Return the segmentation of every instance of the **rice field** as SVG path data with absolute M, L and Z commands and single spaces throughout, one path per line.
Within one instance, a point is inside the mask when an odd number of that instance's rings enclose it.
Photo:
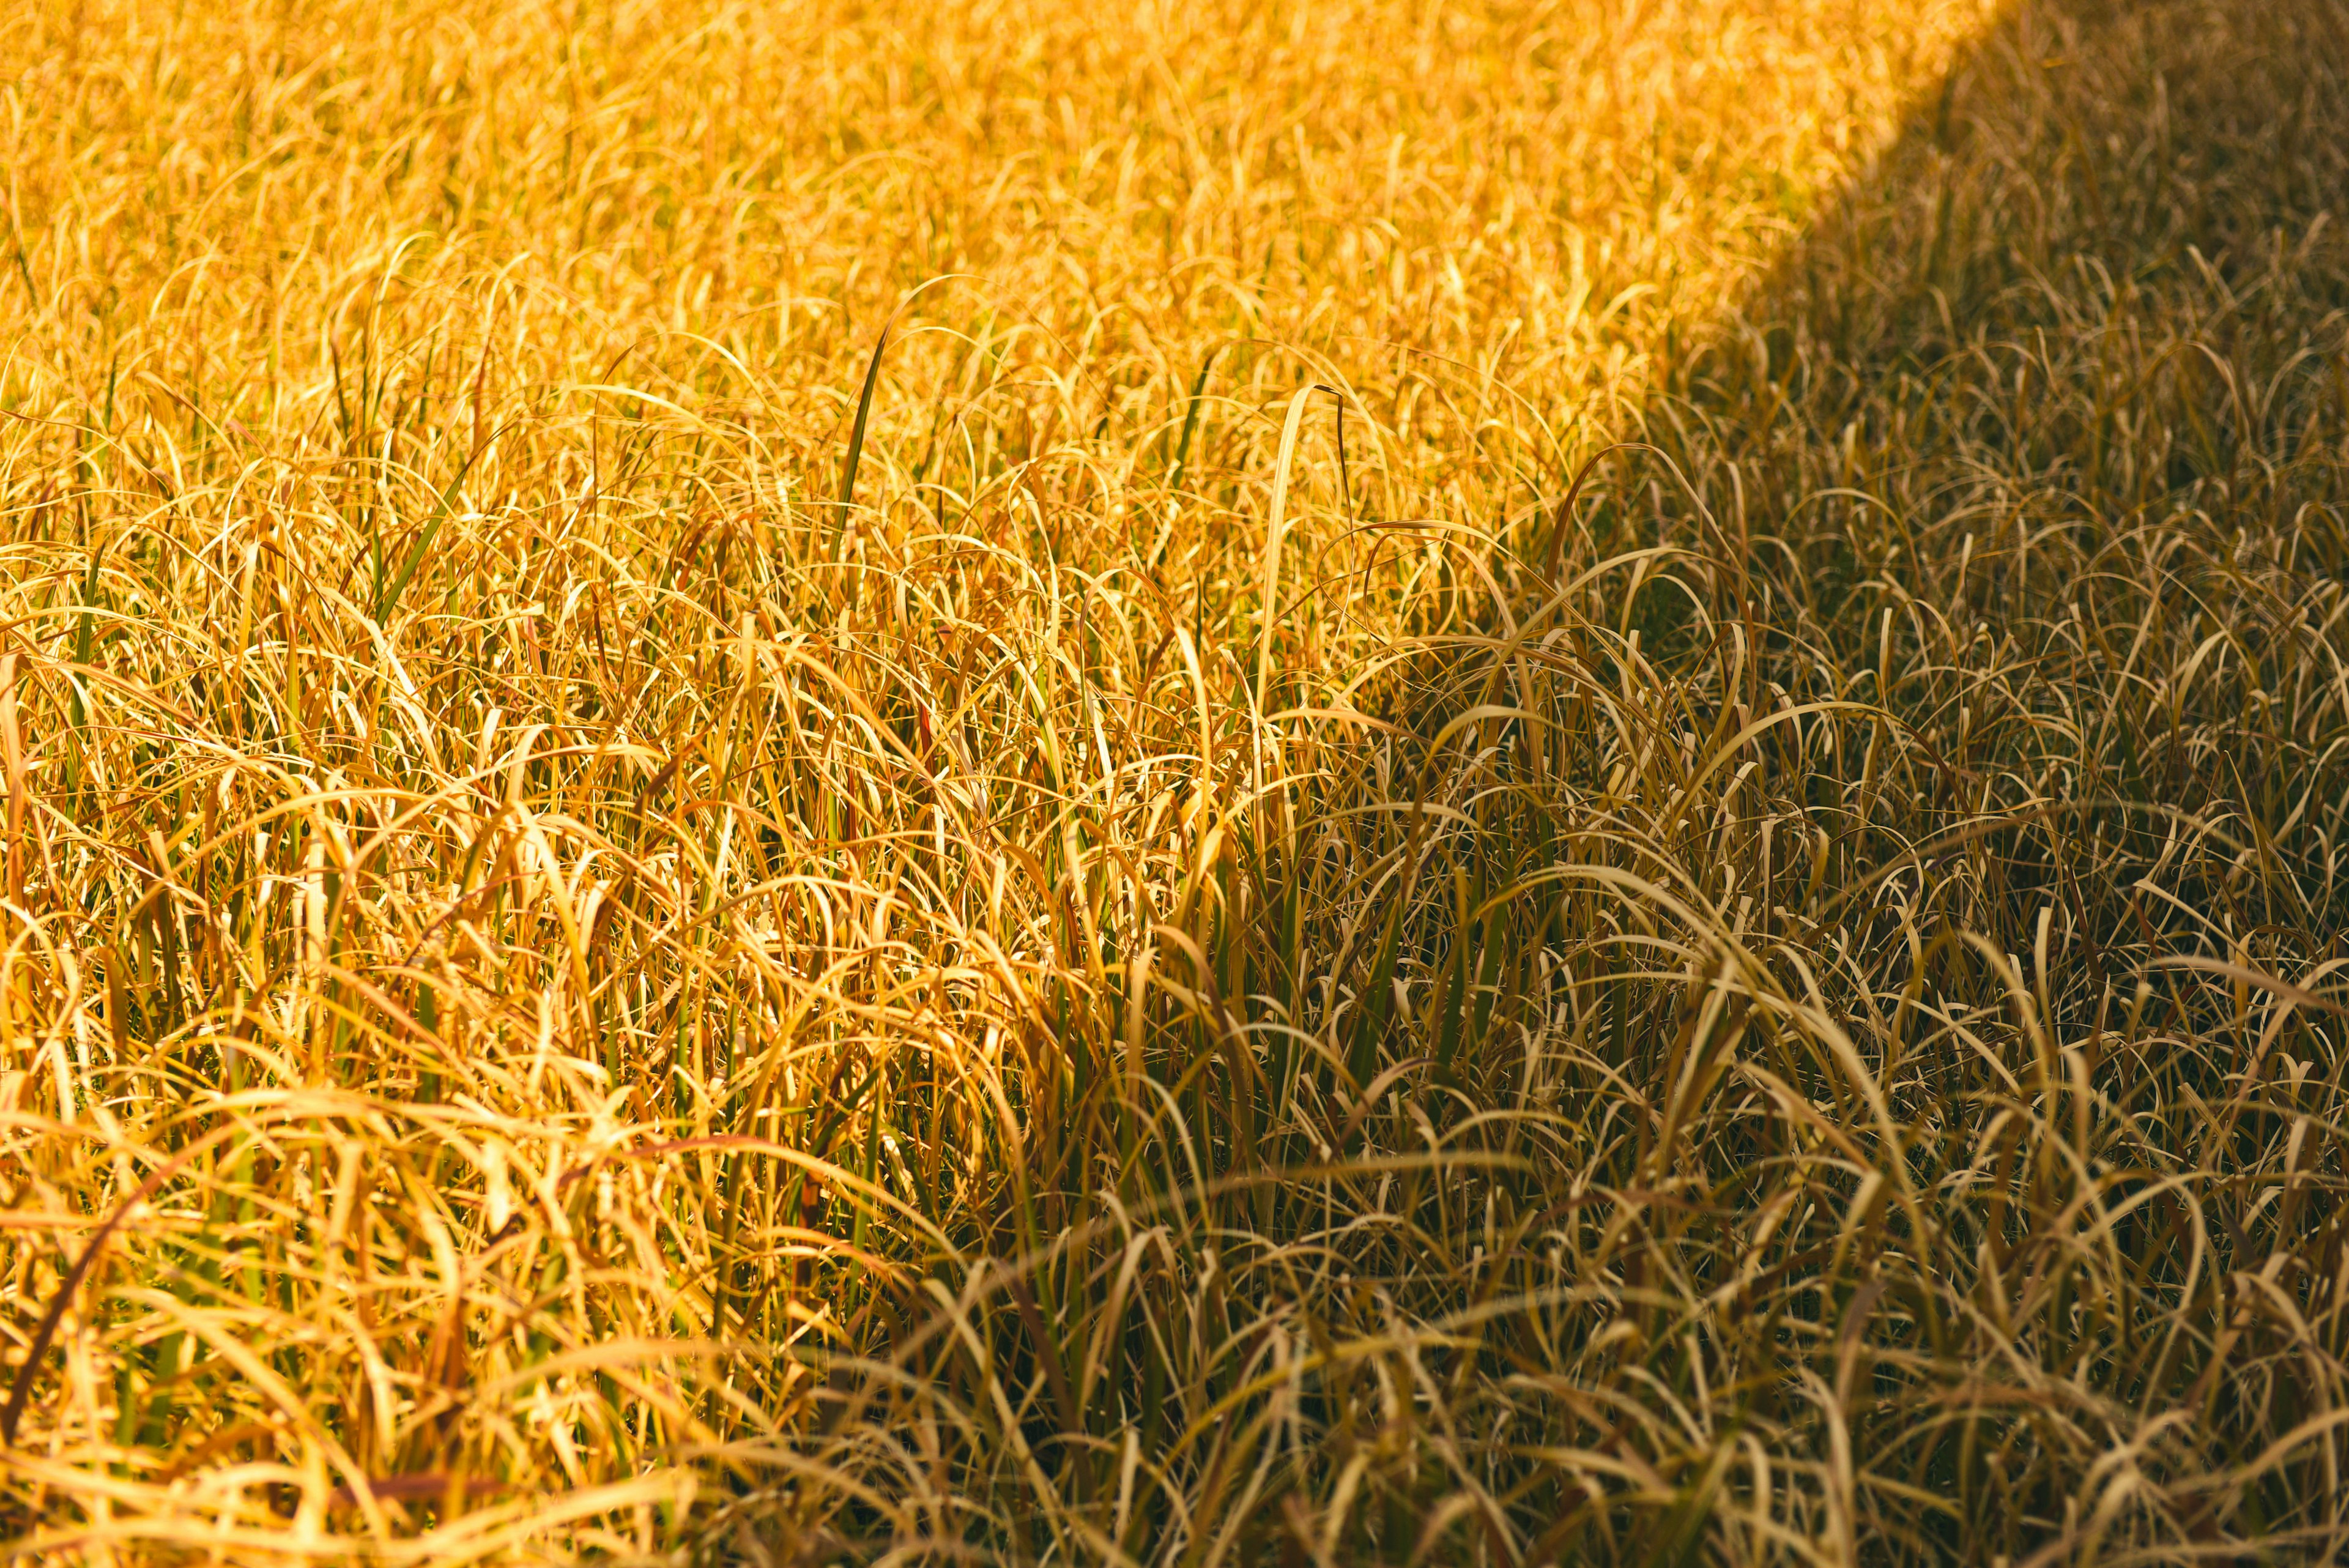
M 974 2 L 34 0 L 0 5 L 0 1535 L 12 1560 L 67 1563 L 1434 1565 L 2322 1563 L 2349 1544 L 2349 10 L 2334 0 L 978 0 Z

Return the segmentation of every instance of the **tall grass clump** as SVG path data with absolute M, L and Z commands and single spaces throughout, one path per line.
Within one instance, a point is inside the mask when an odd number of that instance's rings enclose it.
M 2349 19 L 2330 0 L 1568 0 L 1521 5 L 479 5 L 467 0 L 192 6 L 91 3 L 0 14 L 0 1529 L 30 1561 L 1316 1563 L 2326 1562 L 2349 1548 L 2344 814 L 2349 814 Z

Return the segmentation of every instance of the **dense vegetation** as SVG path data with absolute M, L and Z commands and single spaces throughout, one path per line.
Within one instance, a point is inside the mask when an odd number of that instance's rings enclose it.
M 1364 0 L 888 6 L 92 0 L 0 12 L 0 753 L 6 794 L 0 992 L 0 1530 L 41 1560 L 1652 1563 L 2323 1561 L 2349 1549 L 2348 1038 L 2349 15 L 2335 0 Z

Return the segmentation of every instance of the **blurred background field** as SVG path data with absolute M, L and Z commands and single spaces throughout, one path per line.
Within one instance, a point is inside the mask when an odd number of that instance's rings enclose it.
M 2349 1058 L 2341 833 L 2349 806 L 2349 12 L 2334 0 L 1558 0 L 1547 4 L 534 5 L 222 3 L 0 6 L 0 753 L 7 795 L 0 909 L 0 1532 L 33 1561 L 1417 1563 L 2331 1561 L 2349 1540 Z

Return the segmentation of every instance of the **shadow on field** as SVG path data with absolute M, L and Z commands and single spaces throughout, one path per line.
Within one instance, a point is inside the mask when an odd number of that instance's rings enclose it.
M 1757 1515 L 1837 1547 L 1842 1561 L 2168 1561 L 2245 1547 L 2330 1559 L 2349 1539 L 2329 1427 L 2349 1389 L 2339 1133 L 2349 1070 L 2328 1000 L 2349 919 L 2336 848 L 2349 799 L 2341 581 L 2349 572 L 2349 5 L 2331 0 L 2023 0 L 1963 57 L 1892 145 L 1726 313 L 1715 338 L 1663 369 L 1640 433 L 1688 479 L 1692 507 L 1639 452 L 1614 458 L 1567 531 L 1574 567 L 1661 541 L 1689 547 L 1679 598 L 1599 599 L 1585 647 L 1651 728 L 1576 753 L 1595 709 L 1557 702 L 1548 766 L 1609 803 L 1604 833 L 1566 811 L 1485 836 L 1475 886 L 1525 886 L 1577 855 L 1655 886 L 1687 886 L 1733 930 L 1692 943 L 1687 973 L 1754 987 L 1767 1032 L 1596 959 L 1575 985 L 1576 1039 L 1610 1085 L 1578 1101 L 1569 1066 L 1556 1105 L 1664 1106 L 1654 1151 L 1588 1153 L 1573 1190 L 1698 1192 L 1720 1208 L 1622 1272 L 1698 1280 L 1783 1266 L 1782 1306 L 1815 1340 L 1763 1329 L 1715 1370 L 1746 1379 L 1733 1415 L 1822 1479 L 1814 1497 L 1707 1482 L 1638 1529 L 1566 1458 L 1555 1494 L 1526 1482 L 1532 1561 L 1668 1559 L 1709 1528 L 1721 1561 L 1776 1561 Z M 1855 1187 L 1801 1175 L 1815 1134 L 1732 1094 L 1740 1072 L 1839 1115 L 1838 1149 L 1870 1173 Z M 1780 1213 L 1863 1215 L 1880 1180 L 1920 1196 L 1870 1242 L 1830 1227 L 1772 1236 Z M 1631 1417 L 1557 1440 L 1637 1449 L 1658 1474 L 1725 1474 L 1726 1453 L 1624 1439 Z M 1559 900 L 1558 927 L 1599 953 L 1631 950 L 1645 916 Z M 1639 1405 L 1592 1341 L 1541 1349 L 1562 1380 Z M 1421 944 L 1467 982 L 1506 921 L 1470 929 L 1461 918 Z M 1746 1320 L 1709 1300 L 1686 1317 L 1734 1340 Z M 2323 1167 L 2304 1202 L 2241 1201 Z M 1446 714 L 1501 687 L 1461 676 Z
M 1821 275 L 1841 271 L 1848 292 L 1875 292 L 1912 306 L 1931 304 L 1939 321 L 1888 317 L 1870 324 L 1880 347 L 1921 363 L 1968 345 L 1982 325 L 2052 327 L 2099 310 L 2114 288 L 2157 287 L 2172 275 L 2190 285 L 2225 283 L 2243 303 L 2279 268 L 2302 271 L 2318 230 L 2340 223 L 2349 174 L 2349 6 L 2326 0 L 2024 0 L 1965 56 L 1853 193 L 1755 297 L 1795 308 L 1838 300 Z M 2300 301 L 2322 313 L 2349 303 L 2349 280 L 2333 270 L 2317 279 L 2327 290 Z M 1847 349 L 1868 340 L 1838 322 Z
M 1188 955 L 1201 992 L 1257 1008 L 1253 1033 L 1219 1000 L 1169 1017 L 1170 1092 L 1116 1156 L 1149 1206 L 1098 1210 L 894 1340 L 888 1376 L 828 1386 L 822 1464 L 884 1480 L 812 1528 L 807 1561 L 915 1551 L 916 1521 L 861 1500 L 887 1492 L 1020 1501 L 980 1525 L 938 1504 L 935 1562 L 985 1533 L 1000 1561 L 1495 1563 L 2337 1560 L 2349 1536 L 2334 1438 L 2349 1398 L 2348 1057 L 2327 999 L 2349 909 L 2333 848 L 2349 805 L 2349 690 L 2338 627 L 2349 386 L 2341 344 L 2349 291 L 2349 6 L 2337 0 L 2022 0 L 1685 360 L 1666 365 L 1640 433 L 1687 478 L 1696 508 L 1622 452 L 1563 531 L 1575 572 L 1663 541 L 1682 552 L 1552 598 L 1557 626 L 1431 647 L 1365 799 L 1449 791 L 1444 814 L 1381 810 L 1350 820 L 1341 867 L 1266 837 Z M 1346 934 L 1315 992 L 1300 932 L 1326 913 Z M 930 1434 L 990 1419 L 1014 1441 L 952 1459 Z M 986 1355 L 964 1309 L 999 1289 Z M 1147 977 L 1125 1019 L 1137 1086 Z M 1346 903 L 1307 911 L 1317 875 Z
M 1511 1368 L 1552 1406 L 1466 1376 L 1447 1383 L 1451 1431 L 1501 1430 L 1542 1456 L 1485 1475 L 1531 1563 L 1693 1561 L 1793 1562 L 1792 1536 L 1843 1562 L 2172 1561 L 2241 1549 L 2331 1557 L 2349 1540 L 2328 1431 L 2349 1397 L 2341 1137 L 2349 1068 L 2327 1001 L 2349 916 L 2335 846 L 2349 804 L 2349 707 L 2340 612 L 2349 455 L 2349 7 L 2335 0 L 2023 0 L 1971 47 L 1898 136 L 1682 361 L 1665 364 L 1639 434 L 1687 479 L 1692 506 L 1647 452 L 1614 454 L 1564 529 L 1567 579 L 1599 584 L 1528 635 L 1556 662 L 1520 675 L 1482 644 L 1432 654 L 1407 777 L 1442 778 L 1464 826 L 1440 841 L 1401 821 L 1358 829 L 1358 853 L 1403 870 L 1361 918 L 1373 1014 L 1349 1076 L 1375 1098 L 1419 1060 L 1440 1064 L 1425 1114 L 1457 1150 L 1484 1114 L 1542 1152 L 1526 1174 L 1402 1189 L 1392 1210 L 1513 1213 L 1554 1252 L 1444 1273 L 1417 1252 L 1387 1281 L 1422 1323 L 1444 1322 L 1464 1287 L 1605 1303 L 1558 1328 L 1533 1306 L 1443 1364 Z M 1402 1441 L 1369 1473 L 1391 1521 L 1288 1525 L 1291 1561 L 1433 1559 L 1457 1483 Z M 1506 689 L 1530 722 L 1506 745 L 1462 720 Z M 1661 542 L 1684 551 L 1650 576 L 1595 569 Z M 1406 953 L 1423 1011 L 1380 1035 Z M 1659 1386 L 1718 1391 L 1695 1437 Z M 1350 1406 L 1324 1389 L 1307 1410 L 1332 1432 Z M 2260 1199 L 2323 1167 L 2302 1202 Z
M 1791 1537 L 1839 1562 L 2169 1561 L 2248 1550 L 2330 1558 L 2349 1541 L 2331 1425 L 2349 1401 L 2341 1165 L 2349 1061 L 2330 1011 L 2349 907 L 2335 847 L 2349 805 L 2349 699 L 2340 613 L 2349 462 L 2349 6 L 2333 0 L 2023 0 L 1973 46 L 1895 140 L 1682 360 L 1665 363 L 1639 433 L 1689 482 L 1681 494 L 1651 452 L 1615 453 L 1561 531 L 1568 587 L 1516 670 L 1499 637 L 1429 652 L 1404 778 L 1436 779 L 1457 822 L 1440 835 L 1398 818 L 1351 829 L 1363 861 L 1401 868 L 1360 910 L 1363 1010 L 1345 1078 L 1373 1104 L 1419 1062 L 1437 1064 L 1414 1110 L 1450 1151 L 1537 1149 L 1525 1169 L 1361 1194 L 1360 1214 L 1495 1214 L 1493 1253 L 1457 1266 L 1346 1251 L 1415 1322 L 1447 1323 L 1465 1291 L 1532 1303 L 1441 1351 L 1450 1432 L 1510 1431 L 1475 1506 L 1519 1533 L 1488 1562 L 1792 1562 Z M 1348 1468 L 1324 1522 L 1249 1521 L 1286 1535 L 1289 1561 L 1431 1560 L 1472 1487 L 1400 1438 Z M 1334 1374 L 1299 1406 L 1316 1430 L 1344 1435 L 1369 1407 Z M 1346 1512 L 1362 1466 L 1385 1519 Z M 1389 1023 L 1407 968 L 1419 1012 Z M 1293 1223 L 1269 1204 L 1231 1229 Z
M 2349 568 L 2344 518 L 2349 429 L 2349 4 L 2322 0 L 2023 0 L 1964 56 L 1881 157 L 1825 207 L 1806 234 L 1731 308 L 1715 340 L 1665 369 L 1644 433 L 1684 472 L 1738 554 L 1749 628 L 1782 635 L 1765 675 L 1797 699 L 1857 696 L 1899 716 L 1905 839 L 2001 812 L 2040 813 L 2090 843 L 2020 851 L 1951 921 L 2026 951 L 2043 898 L 2059 902 L 2058 955 L 2076 961 L 2079 1010 L 2130 968 L 2183 950 L 2236 950 L 2247 931 L 2288 932 L 2292 964 L 2330 953 L 2344 909 L 2329 858 L 2348 790 L 2323 700 L 2332 587 Z M 2224 857 L 2170 861 L 2162 898 L 2136 887 L 2182 815 L 2257 842 L 2261 877 Z M 1878 866 L 1907 846 L 1884 837 L 1859 862 Z M 1665 527 L 1704 536 L 1664 498 Z
M 2021 0 L 1916 109 L 1899 138 L 1733 309 L 1723 351 L 1676 368 L 1669 398 L 1704 411 L 1722 452 L 1779 475 L 1788 439 L 1920 465 L 1941 483 L 1997 478 L 2043 489 L 2062 483 L 2076 504 L 2116 524 L 2189 496 L 2216 520 L 2290 482 L 2261 466 L 2302 458 L 2296 438 L 2341 440 L 2349 251 L 2349 4 L 2319 0 Z M 1876 422 L 1930 407 L 1938 442 Z

